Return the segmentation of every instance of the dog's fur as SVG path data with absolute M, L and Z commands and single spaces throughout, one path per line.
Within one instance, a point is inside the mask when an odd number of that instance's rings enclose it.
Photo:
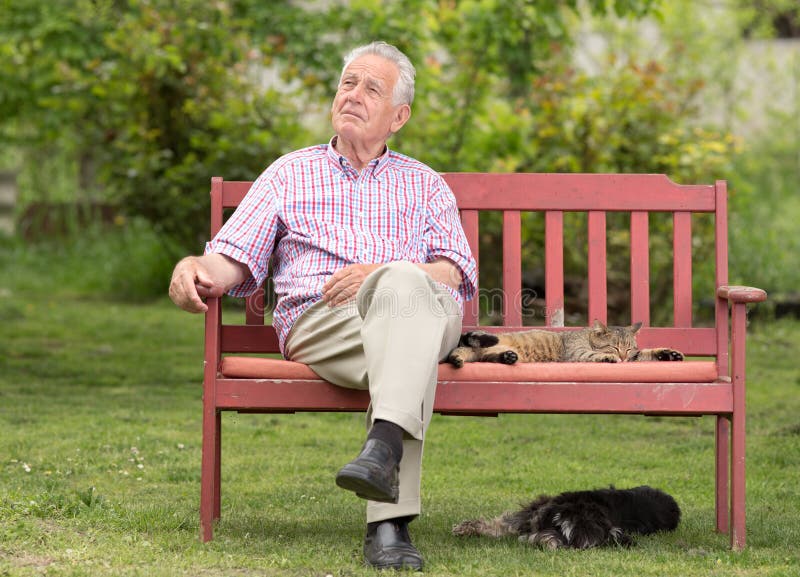
M 498 537 L 517 535 L 521 541 L 551 549 L 564 548 L 584 549 L 607 545 L 630 546 L 634 544 L 632 534 L 646 535 L 660 531 L 671 531 L 677 527 L 681 516 L 680 508 L 673 497 L 662 491 L 646 486 L 629 489 L 601 489 L 564 493 L 554 496 L 542 495 L 518 512 L 510 512 L 491 520 L 480 519 L 464 521 L 453 528 L 453 533 L 460 536 L 479 535 Z

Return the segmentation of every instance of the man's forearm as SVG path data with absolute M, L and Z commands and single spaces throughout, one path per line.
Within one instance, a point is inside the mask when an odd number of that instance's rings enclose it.
M 192 256 L 182 259 L 175 267 L 170 284 L 169 291 L 170 298 L 181 308 L 189 312 L 200 313 L 207 311 L 207 306 L 202 299 L 209 297 L 219 297 L 248 278 L 249 271 L 246 266 L 220 254 L 210 254 L 198 257 Z
M 195 257 L 198 261 L 209 273 L 214 280 L 214 284 L 224 292 L 226 292 L 240 284 L 246 280 L 250 273 L 247 266 L 232 259 L 224 255 L 215 253 L 210 253 L 199 257 Z

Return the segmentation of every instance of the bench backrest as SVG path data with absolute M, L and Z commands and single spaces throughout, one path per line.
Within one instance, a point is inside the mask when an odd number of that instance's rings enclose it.
M 691 355 L 716 357 L 721 375 L 727 375 L 727 303 L 715 299 L 715 327 L 700 327 L 693 324 L 692 214 L 709 213 L 713 215 L 714 231 L 715 286 L 727 285 L 727 193 L 725 180 L 711 185 L 679 185 L 659 174 L 511 174 L 445 173 L 444 177 L 456 196 L 464 229 L 475 258 L 479 261 L 479 212 L 484 211 L 502 211 L 502 326 L 491 330 L 524 330 L 522 314 L 522 214 L 527 211 L 543 213 L 545 225 L 544 249 L 545 253 L 545 327 L 565 331 L 564 280 L 564 213 L 578 212 L 587 213 L 588 263 L 588 318 L 607 321 L 608 296 L 607 283 L 607 214 L 613 212 L 630 213 L 630 318 L 645 324 L 638 338 L 640 346 L 671 346 Z M 655 212 L 672 214 L 673 327 L 650 327 L 650 215 Z M 264 293 L 262 289 L 248 299 L 244 325 L 222 325 L 220 352 L 278 352 L 277 339 L 271 326 L 264 324 Z M 222 226 L 225 210 L 236 207 L 250 188 L 251 182 L 227 181 L 214 176 L 211 189 L 211 236 Z M 465 307 L 464 327 L 478 326 L 478 302 L 478 298 Z

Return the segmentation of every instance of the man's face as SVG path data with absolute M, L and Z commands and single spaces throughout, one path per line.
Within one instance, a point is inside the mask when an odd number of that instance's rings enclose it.
M 394 63 L 377 55 L 365 55 L 351 62 L 343 73 L 332 106 L 332 122 L 335 132 L 343 139 L 355 145 L 368 147 L 383 143 L 407 121 L 411 109 L 407 104 L 393 105 L 393 90 L 398 78 L 398 69 Z

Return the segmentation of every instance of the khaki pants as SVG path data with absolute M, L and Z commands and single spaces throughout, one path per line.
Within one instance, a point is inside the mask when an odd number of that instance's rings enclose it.
M 415 265 L 407 262 L 395 262 L 383 266 L 367 276 L 353 302 L 332 308 L 321 301 L 309 308 L 295 323 L 287 339 L 286 358 L 309 365 L 322 378 L 342 387 L 370 390 L 371 403 L 367 418 L 368 428 L 375 418 L 390 421 L 404 428 L 403 455 L 400 465 L 400 491 L 398 504 L 367 502 L 367 522 L 419 514 L 422 449 L 425 432 L 431 418 L 437 379 L 437 365 L 457 344 L 460 335 L 462 318 L 459 305 L 446 290 Z

